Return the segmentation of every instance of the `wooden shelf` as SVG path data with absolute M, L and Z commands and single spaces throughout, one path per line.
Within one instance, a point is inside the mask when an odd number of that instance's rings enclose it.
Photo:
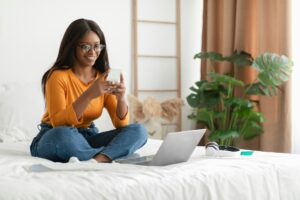
M 178 92 L 178 89 L 155 89 L 157 90 L 153 89 L 139 89 L 136 91 L 141 92 Z
M 132 71 L 133 83 L 133 92 L 135 96 L 143 95 L 149 93 L 155 93 L 162 94 L 167 92 L 171 93 L 175 93 L 176 96 L 180 98 L 181 96 L 181 60 L 180 55 L 181 57 L 180 34 L 180 0 L 174 0 L 174 3 L 176 3 L 176 9 L 169 12 L 173 12 L 176 16 L 175 22 L 171 21 L 144 19 L 149 17 L 144 17 L 138 18 L 138 0 L 132 0 L 132 59 L 133 67 Z M 172 71 L 176 73 L 176 86 L 174 85 L 175 89 L 141 89 L 138 82 L 139 66 L 138 58 L 148 58 L 153 60 L 158 58 L 165 59 L 174 59 L 175 63 L 173 64 L 176 71 L 174 70 Z M 138 26 L 146 26 L 149 24 L 151 28 L 153 24 L 158 24 L 168 26 L 175 26 L 174 32 L 175 30 L 176 37 L 174 49 L 174 53 L 171 51 L 166 52 L 174 55 L 157 55 L 147 54 L 152 52 L 145 52 L 146 54 L 140 54 L 138 47 Z M 164 124 L 165 126 L 170 125 L 176 125 L 176 128 L 178 131 L 181 130 L 181 110 L 179 116 L 176 120 L 176 122 L 172 123 Z M 166 60 L 155 60 L 155 62 L 166 62 Z M 152 17 L 156 16 L 154 12 Z M 165 43 L 159 43 L 163 46 Z
M 149 20 L 137 20 L 137 22 L 142 23 L 149 23 L 162 24 L 175 25 L 178 23 L 174 22 L 163 21 Z
M 178 57 L 178 56 L 164 55 L 137 55 L 137 57 L 152 58 L 173 58 L 177 59 Z

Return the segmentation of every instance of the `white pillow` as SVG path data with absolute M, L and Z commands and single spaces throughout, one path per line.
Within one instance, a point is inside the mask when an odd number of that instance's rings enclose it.
M 0 142 L 11 141 L 27 141 L 32 140 L 33 137 L 37 135 L 38 132 L 37 125 L 40 124 L 41 118 L 44 112 L 44 102 L 40 84 L 38 83 L 10 83 L 6 84 L 2 84 L 0 87 Z

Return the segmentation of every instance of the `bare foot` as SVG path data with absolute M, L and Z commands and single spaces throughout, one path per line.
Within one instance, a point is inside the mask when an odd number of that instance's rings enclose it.
M 99 163 L 104 162 L 108 162 L 109 163 L 113 161 L 110 159 L 110 158 L 103 154 L 98 154 L 94 156 L 93 159 L 94 159 Z

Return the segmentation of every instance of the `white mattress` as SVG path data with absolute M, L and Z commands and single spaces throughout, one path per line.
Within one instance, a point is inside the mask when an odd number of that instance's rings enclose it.
M 230 200 L 241 199 L 245 200 L 262 199 L 300 199 L 300 155 L 256 152 L 250 157 L 222 158 L 205 157 L 203 147 L 198 147 L 188 162 L 164 167 L 154 167 L 114 164 L 98 164 L 104 166 L 102 170 L 90 171 L 65 171 L 33 172 L 27 171 L 24 167 L 34 164 L 51 162 L 44 159 L 31 157 L 29 153 L 29 143 L 0 143 L 0 199 L 7 199 L 11 200 L 28 199 L 32 200 L 37 199 L 74 200 L 87 199 L 91 200 L 108 199 L 134 199 L 143 200 L 150 199 L 175 200 L 214 199 L 219 200 L 226 199 Z M 143 155 L 154 154 L 162 141 L 149 140 L 147 144 L 138 152 Z

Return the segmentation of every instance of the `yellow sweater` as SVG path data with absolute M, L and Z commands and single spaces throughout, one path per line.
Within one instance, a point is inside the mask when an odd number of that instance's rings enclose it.
M 70 126 L 87 128 L 92 122 L 94 120 L 100 116 L 104 106 L 107 110 L 113 123 L 116 128 L 122 127 L 128 125 L 129 121 L 129 116 L 127 112 L 126 116 L 121 120 L 116 114 L 117 101 L 115 96 L 110 94 L 104 94 L 92 100 L 86 108 L 81 118 L 78 120 L 72 104 L 93 82 L 87 84 L 82 81 L 73 73 L 71 69 L 66 70 L 58 70 L 54 71 L 46 83 L 46 95 L 45 93 L 46 109 L 44 116 L 43 114 L 42 122 L 46 123 L 54 127 L 59 126 Z M 97 77 L 98 78 L 100 74 L 98 74 Z

